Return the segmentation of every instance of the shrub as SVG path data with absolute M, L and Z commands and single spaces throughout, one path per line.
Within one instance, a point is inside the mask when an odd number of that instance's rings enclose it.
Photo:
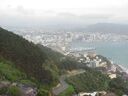
M 14 86 L 10 86 L 12 87 L 9 87 L 8 92 L 9 95 L 12 96 L 22 96 L 22 92 L 21 91 L 18 87 Z

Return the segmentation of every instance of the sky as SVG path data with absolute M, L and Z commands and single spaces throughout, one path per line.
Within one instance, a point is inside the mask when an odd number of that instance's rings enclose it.
M 30 26 L 35 25 L 49 25 L 62 24 L 80 25 L 84 25 L 89 24 L 106 22 L 119 23 L 127 23 L 128 19 L 128 0 L 0 0 L 0 25 L 26 25 Z

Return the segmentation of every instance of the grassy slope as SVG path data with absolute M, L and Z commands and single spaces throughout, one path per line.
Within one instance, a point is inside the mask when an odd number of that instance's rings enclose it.
M 27 78 L 27 75 L 23 72 L 22 72 L 16 68 L 14 64 L 4 59 L 1 59 L 0 57 L 0 80 L 2 81 L 3 80 L 7 80 L 13 82 L 21 82 L 22 83 L 23 82 L 29 84 L 27 83 L 33 82 L 31 80 Z
M 64 92 L 60 93 L 60 95 L 58 96 L 71 96 L 75 91 L 73 86 L 71 85 L 69 85 L 69 86 Z

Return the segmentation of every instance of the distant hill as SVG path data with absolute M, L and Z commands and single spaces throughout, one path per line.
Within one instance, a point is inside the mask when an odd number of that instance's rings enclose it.
M 115 33 L 124 34 L 128 34 L 128 25 L 126 24 L 121 24 L 107 23 L 96 23 L 98 24 L 89 25 L 85 30 L 89 32 L 97 32 L 110 33 Z

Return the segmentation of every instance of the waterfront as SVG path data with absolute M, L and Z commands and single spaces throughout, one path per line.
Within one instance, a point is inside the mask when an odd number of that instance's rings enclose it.
M 102 55 L 106 57 L 110 60 L 114 61 L 114 63 L 121 65 L 122 65 L 128 69 L 128 50 L 127 52 L 128 46 L 128 35 L 119 34 L 113 33 L 108 33 L 104 34 L 100 32 L 95 33 L 85 32 L 66 32 L 62 30 L 60 31 L 52 31 L 52 32 L 47 30 L 47 31 L 43 29 L 32 29 L 34 28 L 27 30 L 29 29 L 24 28 L 18 29 L 12 29 L 14 28 L 8 30 L 14 31 L 17 35 L 18 34 L 22 36 L 31 42 L 33 42 L 36 44 L 40 44 L 48 47 L 60 52 L 65 51 L 65 48 L 70 46 L 73 48 L 68 48 L 71 49 L 84 49 L 88 50 L 92 49 L 96 49 L 96 53 Z M 66 50 L 69 51 L 68 49 Z
M 90 48 L 88 47 L 93 48 L 94 48 L 96 49 L 96 53 L 101 55 L 105 56 L 111 60 L 115 63 L 123 66 L 127 68 L 128 68 L 128 50 L 127 52 L 128 48 L 128 41 L 124 41 L 112 42 L 101 42 L 103 41 L 99 42 L 90 42 L 92 43 L 88 42 L 75 41 L 71 43 L 71 47 L 74 48 L 82 48 L 80 47 L 85 48 Z

